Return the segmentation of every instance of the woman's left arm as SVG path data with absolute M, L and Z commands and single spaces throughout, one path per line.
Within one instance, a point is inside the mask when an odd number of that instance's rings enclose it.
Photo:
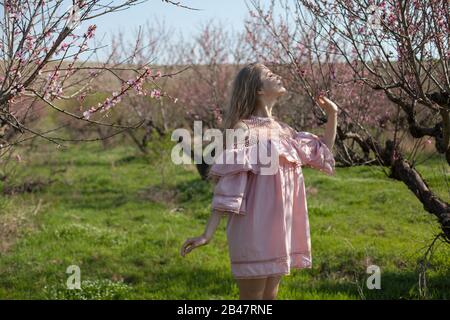
M 332 101 L 326 97 L 320 96 L 317 100 L 320 107 L 322 107 L 327 114 L 327 121 L 324 135 L 323 140 L 330 150 L 333 148 L 336 136 L 338 108 L 336 104 Z
M 335 113 L 329 113 L 327 116 L 327 121 L 325 129 L 323 140 L 330 150 L 333 148 L 336 136 L 337 122 L 337 112 L 333 112 Z

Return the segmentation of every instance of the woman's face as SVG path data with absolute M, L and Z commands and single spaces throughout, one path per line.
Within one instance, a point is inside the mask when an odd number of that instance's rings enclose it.
M 268 68 L 264 66 L 263 68 L 262 66 L 261 78 L 263 86 L 261 91 L 260 91 L 262 95 L 273 97 L 277 97 L 282 95 L 287 91 L 285 87 L 283 85 L 280 76 L 275 74 Z

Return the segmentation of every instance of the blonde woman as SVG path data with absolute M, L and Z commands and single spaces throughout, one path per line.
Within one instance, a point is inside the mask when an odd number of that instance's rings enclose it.
M 276 299 L 282 275 L 290 275 L 291 268 L 312 268 L 310 233 L 305 188 L 302 171 L 303 166 L 314 168 L 328 175 L 335 175 L 335 163 L 332 151 L 336 134 L 337 116 L 337 106 L 325 97 L 319 97 L 317 101 L 327 114 L 328 118 L 324 136 L 320 137 L 308 132 L 299 132 L 272 116 L 272 110 L 278 98 L 286 92 L 280 78 L 264 65 L 259 63 L 253 63 L 242 68 L 234 80 L 230 105 L 224 119 L 224 129 L 243 129 L 245 133 L 245 144 L 241 145 L 234 144 L 234 148 L 225 147 L 224 152 L 219 156 L 228 155 L 239 156 L 246 161 L 239 163 L 213 163 L 208 175 L 216 181 L 212 203 L 212 213 L 202 236 L 187 239 L 182 246 L 180 252 L 183 257 L 195 248 L 209 243 L 222 217 L 227 215 L 227 236 L 232 275 L 236 279 L 242 300 L 269 300 Z M 272 174 L 262 174 L 262 164 L 252 151 L 262 145 L 275 147 L 279 170 Z M 271 132 L 278 131 L 277 139 L 272 139 Z M 261 144 L 262 137 L 268 137 L 265 144 Z

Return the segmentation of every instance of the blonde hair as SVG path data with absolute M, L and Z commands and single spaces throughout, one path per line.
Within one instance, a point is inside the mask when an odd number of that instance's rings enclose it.
M 242 119 L 248 118 L 255 111 L 257 100 L 257 91 L 262 89 L 262 82 L 261 77 L 263 64 L 256 62 L 255 63 L 251 63 L 242 68 L 238 73 L 232 84 L 231 99 L 227 110 L 225 111 L 222 128 L 224 130 L 229 129 L 233 129 L 236 124 Z

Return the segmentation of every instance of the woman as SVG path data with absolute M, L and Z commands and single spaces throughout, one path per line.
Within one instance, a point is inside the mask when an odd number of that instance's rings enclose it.
M 272 109 L 278 98 L 286 92 L 280 78 L 264 65 L 259 63 L 252 63 L 241 69 L 234 81 L 230 105 L 224 121 L 224 128 L 244 129 L 246 138 L 244 146 L 225 149 L 221 155 L 240 155 L 246 162 L 238 164 L 215 163 L 210 167 L 209 176 L 217 178 L 212 203 L 212 213 L 203 235 L 187 239 L 182 246 L 180 253 L 183 257 L 195 248 L 209 243 L 219 223 L 222 216 L 228 216 L 227 235 L 232 274 L 237 281 L 240 292 L 240 299 L 257 299 L 270 300 L 276 298 L 281 277 L 290 274 L 291 268 L 311 268 L 312 263 L 309 225 L 302 166 L 312 167 L 329 175 L 334 175 L 334 159 L 331 151 L 335 141 L 337 118 L 337 106 L 325 97 L 320 97 L 316 100 L 328 115 L 328 120 L 323 138 L 307 132 L 299 132 L 272 116 Z M 253 149 L 261 146 L 262 134 L 269 137 L 265 142 L 275 147 L 279 169 L 273 174 L 262 174 L 262 166 Z M 278 139 L 272 139 L 272 130 L 278 130 Z

